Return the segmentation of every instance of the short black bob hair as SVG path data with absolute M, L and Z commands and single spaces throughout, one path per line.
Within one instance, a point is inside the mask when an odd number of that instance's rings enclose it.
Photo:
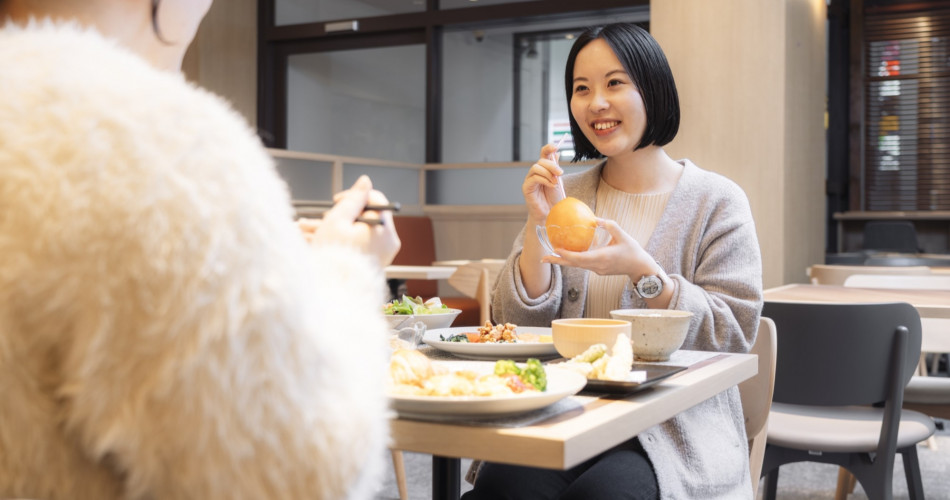
M 643 99 L 647 121 L 643 136 L 635 150 L 651 145 L 663 146 L 671 142 L 678 132 L 680 113 L 678 95 L 671 69 L 663 52 L 656 40 L 645 30 L 633 24 L 617 23 L 587 29 L 576 39 L 568 56 L 565 73 L 565 85 L 569 111 L 573 92 L 574 66 L 578 54 L 589 42 L 602 38 L 611 48 L 636 86 Z M 594 147 L 580 129 L 573 115 L 569 112 L 571 132 L 574 139 L 575 149 L 575 161 L 604 157 Z

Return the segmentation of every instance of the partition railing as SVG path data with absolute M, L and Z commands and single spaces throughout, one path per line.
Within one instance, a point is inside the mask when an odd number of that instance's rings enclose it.
M 293 199 L 328 199 L 351 184 L 362 174 L 369 175 L 376 188 L 384 192 L 390 200 L 400 202 L 407 213 L 422 213 L 455 206 L 464 207 L 481 206 L 490 211 L 510 209 L 522 214 L 524 204 L 521 188 L 525 174 L 534 162 L 460 163 L 416 163 L 275 149 L 268 149 L 277 164 L 277 170 L 289 185 Z M 580 162 L 564 166 L 566 171 L 571 172 L 588 168 L 596 162 Z

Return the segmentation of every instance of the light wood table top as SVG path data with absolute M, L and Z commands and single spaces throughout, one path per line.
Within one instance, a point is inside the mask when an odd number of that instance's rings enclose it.
M 614 395 L 601 398 L 589 392 L 567 398 L 578 404 L 575 408 L 533 424 L 519 427 L 419 421 L 396 418 L 391 421 L 392 448 L 429 454 L 433 454 L 433 473 L 448 477 L 433 477 L 433 498 L 458 498 L 458 457 L 462 457 L 545 468 L 567 469 L 635 436 L 648 428 L 663 422 L 683 411 L 755 375 L 757 371 L 756 355 L 746 354 L 716 353 L 711 357 L 691 365 L 688 369 L 657 384 L 651 389 L 618 398 Z
M 437 280 L 444 279 L 448 279 L 455 271 L 457 267 L 447 266 L 424 266 L 402 265 L 390 265 L 385 268 L 385 277 L 388 279 L 433 279 Z
M 859 288 L 829 285 L 792 284 L 766 290 L 763 297 L 767 301 L 793 301 L 855 303 L 906 302 L 914 306 L 922 318 L 950 318 L 950 291 L 938 290 L 878 289 Z

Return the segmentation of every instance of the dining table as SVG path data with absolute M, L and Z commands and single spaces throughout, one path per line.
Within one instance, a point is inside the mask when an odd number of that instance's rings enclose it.
M 950 290 L 894 289 L 862 288 L 831 285 L 797 284 L 789 284 L 764 290 L 764 301 L 796 301 L 819 302 L 855 303 L 906 302 L 915 307 L 922 318 L 950 319 Z
M 447 265 L 390 265 L 385 267 L 384 272 L 386 279 L 415 280 L 436 280 L 449 279 L 458 267 Z
M 665 363 L 687 367 L 641 391 L 623 394 L 581 391 L 550 406 L 521 416 L 492 418 L 450 417 L 423 418 L 394 414 L 391 420 L 392 448 L 432 455 L 432 498 L 438 500 L 456 500 L 460 497 L 461 479 L 461 457 L 526 466 L 565 470 L 581 463 L 696 405 L 754 376 L 758 369 L 756 355 L 743 354 L 679 350 Z

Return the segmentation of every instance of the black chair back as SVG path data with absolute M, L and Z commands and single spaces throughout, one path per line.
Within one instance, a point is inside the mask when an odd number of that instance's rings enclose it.
M 864 227 L 862 249 L 867 250 L 908 253 L 915 253 L 919 252 L 916 230 L 912 222 L 906 221 L 871 221 L 866 223 Z
M 890 399 L 893 386 L 891 376 L 898 368 L 902 371 L 900 385 L 902 389 L 914 374 L 920 354 L 921 326 L 919 315 L 914 307 L 905 303 L 853 304 L 766 302 L 762 314 L 775 322 L 778 334 L 776 372 L 773 402 L 820 406 L 869 405 Z M 902 352 L 902 359 L 894 359 L 895 352 Z

